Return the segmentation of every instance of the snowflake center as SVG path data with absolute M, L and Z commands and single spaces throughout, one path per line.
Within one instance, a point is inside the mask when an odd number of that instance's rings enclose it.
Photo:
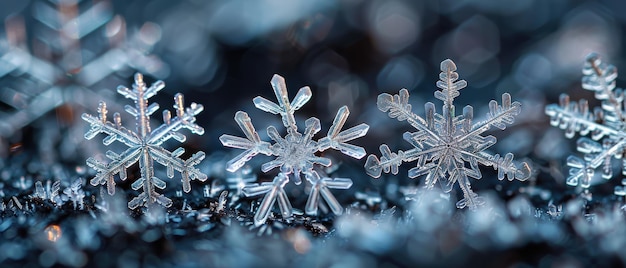
M 292 140 L 286 144 L 288 145 L 282 149 L 280 155 L 284 158 L 285 164 L 290 165 L 288 166 L 296 167 L 304 161 L 305 161 L 309 158 L 314 157 L 314 152 L 310 149 L 312 148 L 307 146 L 308 140 L 304 140 L 303 137 L 287 137 L 288 140 Z

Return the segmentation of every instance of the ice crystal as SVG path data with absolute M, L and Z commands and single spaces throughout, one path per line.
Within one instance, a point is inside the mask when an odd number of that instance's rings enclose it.
M 239 110 L 235 115 L 235 120 L 245 134 L 245 138 L 225 134 L 221 136 L 220 140 L 224 146 L 246 150 L 227 163 L 227 170 L 231 172 L 237 171 L 248 161 L 258 154 L 277 157 L 275 159 L 263 164 L 260 170 L 267 172 L 279 166 L 280 171 L 273 181 L 246 185 L 243 189 L 243 193 L 247 196 L 255 196 L 266 194 L 254 218 L 254 224 L 258 226 L 264 223 L 268 217 L 276 200 L 284 218 L 292 216 L 292 206 L 284 189 L 285 185 L 291 180 L 297 185 L 301 184 L 303 176 L 312 185 L 304 212 L 313 215 L 317 214 L 321 195 L 335 215 L 340 215 L 343 209 L 329 189 L 349 189 L 353 182 L 347 178 L 328 178 L 316 168 L 320 166 L 331 166 L 331 159 L 316 155 L 331 148 L 349 156 L 359 159 L 366 155 L 365 150 L 348 142 L 365 135 L 370 127 L 366 124 L 362 124 L 343 131 L 341 130 L 350 112 L 346 106 L 340 108 L 326 136 L 316 141 L 312 138 L 321 130 L 319 119 L 312 117 L 306 120 L 303 133 L 299 132 L 294 113 L 304 105 L 312 96 L 310 87 L 302 87 L 290 103 L 284 78 L 275 74 L 270 82 L 279 103 L 275 103 L 262 97 L 256 97 L 253 101 L 256 107 L 263 111 L 274 114 L 280 114 L 282 121 L 287 133 L 283 139 L 275 126 L 267 127 L 267 133 L 274 143 L 262 141 L 255 129 L 247 113 Z
M 98 117 L 84 113 L 81 117 L 91 125 L 90 130 L 85 133 L 85 139 L 91 139 L 101 132 L 108 135 L 103 141 L 106 146 L 117 140 L 130 148 L 120 154 L 107 150 L 106 155 L 112 162 L 104 163 L 91 157 L 87 161 L 87 165 L 95 169 L 98 174 L 89 182 L 94 186 L 107 184 L 108 194 L 113 195 L 115 190 L 114 176 L 118 173 L 121 180 L 127 180 L 127 168 L 139 161 L 140 175 L 138 179 L 132 183 L 132 189 L 137 190 L 143 188 L 143 192 L 128 203 L 128 207 L 132 209 L 154 203 L 167 207 L 171 206 L 172 200 L 156 192 L 156 188 L 163 189 L 167 186 L 164 181 L 154 176 L 154 161 L 166 167 L 168 177 L 173 179 L 175 170 L 180 172 L 182 176 L 183 191 L 187 192 L 191 191 L 190 181 L 196 179 L 202 181 L 206 180 L 207 176 L 194 166 L 201 162 L 205 156 L 204 152 L 197 152 L 185 161 L 179 157 L 184 153 L 184 148 L 179 148 L 171 152 L 162 147 L 163 143 L 173 138 L 181 143 L 185 141 L 186 137 L 177 131 L 183 128 L 190 130 L 194 134 L 203 135 L 204 129 L 196 124 L 195 116 L 203 110 L 203 105 L 192 103 L 190 107 L 184 108 L 183 94 L 177 93 L 174 98 L 176 115 L 173 119 L 169 110 L 163 112 L 163 124 L 152 131 L 150 124 L 150 116 L 159 109 L 159 105 L 155 103 L 148 105 L 148 99 L 152 97 L 166 85 L 161 81 L 157 81 L 148 88 L 144 82 L 142 75 L 137 72 L 132 90 L 120 85 L 117 89 L 118 93 L 134 101 L 135 107 L 125 105 L 125 111 L 134 116 L 136 123 L 136 133 L 122 126 L 120 113 L 115 113 L 113 117 L 114 122 L 107 121 L 107 112 L 106 103 L 101 102 L 98 109 Z
M 35 190 L 34 197 L 39 198 L 43 200 L 49 200 L 58 206 L 61 206 L 63 203 L 61 196 L 59 194 L 60 187 L 62 182 L 58 180 L 53 183 L 48 179 L 45 189 L 41 181 L 35 182 Z
M 468 105 L 463 110 L 463 115 L 456 115 L 453 101 L 467 85 L 466 80 L 460 80 L 455 63 L 449 59 L 440 62 L 441 72 L 436 86 L 441 89 L 435 92 L 434 96 L 443 102 L 442 114 L 437 113 L 434 103 L 429 102 L 425 104 L 426 115 L 424 118 L 412 112 L 408 90 L 402 89 L 396 96 L 384 93 L 379 95 L 377 105 L 380 110 L 388 113 L 390 118 L 395 118 L 399 121 L 406 121 L 418 131 L 404 133 L 403 138 L 415 148 L 405 151 L 392 152 L 386 144 L 380 145 L 381 157 L 370 155 L 367 159 L 365 166 L 367 174 L 375 178 L 381 177 L 381 172 L 397 174 L 402 163 L 415 161 L 417 165 L 408 172 L 410 179 L 425 175 L 424 187 L 432 189 L 438 180 L 445 192 L 450 192 L 457 181 L 465 197 L 456 203 L 457 208 L 467 207 L 474 209 L 483 203 L 483 199 L 471 190 L 469 177 L 479 180 L 482 176 L 478 165 L 492 166 L 498 173 L 498 179 L 503 180 L 506 176 L 510 181 L 516 179 L 522 181 L 528 179 L 531 173 L 527 162 L 516 165 L 513 161 L 513 154 L 508 153 L 503 157 L 498 154 L 492 154 L 484 151 L 496 143 L 495 136 L 482 136 L 483 133 L 493 127 L 504 130 L 507 124 L 512 124 L 515 116 L 520 113 L 520 103 L 511 101 L 511 96 L 507 93 L 502 94 L 502 105 L 493 99 L 489 104 L 489 112 L 486 120 L 473 123 L 473 107 Z
M 78 207 L 81 211 L 84 207 L 84 200 L 85 194 L 83 190 L 82 191 L 82 186 L 83 180 L 80 178 L 78 178 L 72 182 L 71 185 L 63 190 L 64 197 L 72 201 L 75 211 Z
M 607 180 L 613 177 L 613 158 L 620 160 L 626 153 L 626 112 L 624 108 L 624 94 L 621 88 L 616 88 L 617 69 L 612 65 L 602 62 L 597 54 L 593 53 L 587 56 L 583 69 L 582 88 L 595 92 L 595 98 L 601 101 L 601 106 L 591 111 L 587 100 L 583 99 L 577 102 L 570 102 L 570 98 L 566 93 L 560 96 L 559 104 L 553 104 L 546 106 L 545 112 L 550 118 L 551 125 L 563 129 L 567 138 L 573 138 L 577 132 L 580 136 L 577 142 L 577 150 L 584 154 L 583 158 L 571 155 L 567 159 L 567 164 L 570 168 L 566 183 L 571 186 L 581 186 L 585 188 L 589 188 L 596 169 L 602 166 L 602 177 Z M 615 195 L 626 195 L 625 186 L 616 186 Z M 622 174 L 626 176 L 626 161 L 622 160 Z M 621 183 L 626 186 L 626 179 Z

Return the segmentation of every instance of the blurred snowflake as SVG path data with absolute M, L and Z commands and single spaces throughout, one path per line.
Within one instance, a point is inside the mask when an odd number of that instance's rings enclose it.
M 312 95 L 309 87 L 302 87 L 290 103 L 284 78 L 275 74 L 270 82 L 279 103 L 277 104 L 259 96 L 254 99 L 255 106 L 261 110 L 274 114 L 280 114 L 287 133 L 284 139 L 274 126 L 268 126 L 267 131 L 268 135 L 275 143 L 266 142 L 261 140 L 252 123 L 247 113 L 239 110 L 235 115 L 235 120 L 245 134 L 246 138 L 229 135 L 221 135 L 220 140 L 224 146 L 247 150 L 228 162 L 226 170 L 233 172 L 239 169 L 248 161 L 259 153 L 277 158 L 262 165 L 261 170 L 267 172 L 280 166 L 280 173 L 270 182 L 246 185 L 243 189 L 245 196 L 254 196 L 266 194 L 254 218 L 254 225 L 262 225 L 268 217 L 274 204 L 277 199 L 283 218 L 292 216 L 292 207 L 284 188 L 291 178 L 297 186 L 302 183 L 301 174 L 305 176 L 306 180 L 312 185 L 305 210 L 306 214 L 317 215 L 320 196 L 326 201 L 334 214 L 338 215 L 342 214 L 342 207 L 330 191 L 330 189 L 349 189 L 353 182 L 347 178 L 327 178 L 315 168 L 319 166 L 331 166 L 331 159 L 315 155 L 332 148 L 352 157 L 359 159 L 366 155 L 364 148 L 347 143 L 366 134 L 369 128 L 365 123 L 341 132 L 349 114 L 349 109 L 345 105 L 339 109 L 326 137 L 314 141 L 313 136 L 321 130 L 319 119 L 312 117 L 306 120 L 304 133 L 300 133 L 293 113 L 307 103 Z
M 96 95 L 94 88 L 105 88 L 119 82 L 117 79 L 112 79 L 112 74 L 119 73 L 125 78 L 138 71 L 162 78 L 169 72 L 167 66 L 157 58 L 149 54 L 153 46 L 160 38 L 160 29 L 156 24 L 146 23 L 128 38 L 125 20 L 120 16 L 114 16 L 108 1 L 91 2 L 87 1 L 42 1 L 32 3 L 32 15 L 36 23 L 25 22 L 22 16 L 12 16 L 5 20 L 6 39 L 1 41 L 0 76 L 3 82 L 0 100 L 7 106 L 1 111 L 0 136 L 9 137 L 22 128 L 59 106 L 65 104 L 70 104 L 70 108 L 92 106 L 105 96 Z M 30 32 L 26 32 L 26 24 L 33 28 Z M 66 118 L 66 122 L 73 122 L 75 118 Z M 27 36 L 32 37 L 28 43 Z
M 601 106 L 590 111 L 588 101 L 583 99 L 578 102 L 571 103 L 568 94 L 561 94 L 559 104 L 551 104 L 546 107 L 545 112 L 550 118 L 551 125 L 564 129 L 566 138 L 573 138 L 577 132 L 581 136 L 577 142 L 577 150 L 585 155 L 583 159 L 572 155 L 567 158 L 567 164 L 570 168 L 569 174 L 566 183 L 572 186 L 590 187 L 596 169 L 602 165 L 602 177 L 607 180 L 613 177 L 613 158 L 620 160 L 626 153 L 625 147 L 626 143 L 626 112 L 624 108 L 624 94 L 621 89 L 616 88 L 617 69 L 612 65 L 603 63 L 597 54 L 593 53 L 587 56 L 583 69 L 582 88 L 595 92 L 595 98 L 601 101 Z M 626 196 L 626 180 L 622 180 L 622 186 L 615 187 L 615 195 Z M 626 176 L 626 169 L 622 167 L 622 174 Z M 626 167 L 626 163 L 622 160 L 622 166 Z M 586 137 L 590 133 L 590 138 Z
M 457 181 L 465 197 L 456 203 L 457 208 L 468 207 L 473 210 L 483 203 L 483 199 L 471 190 L 468 176 L 479 180 L 482 176 L 477 164 L 493 167 L 498 173 L 498 179 L 502 180 L 507 176 L 509 180 L 516 179 L 522 181 L 528 179 L 531 174 L 529 166 L 525 162 L 518 166 L 513 162 L 513 154 L 509 153 L 502 157 L 498 154 L 493 155 L 485 151 L 497 142 L 494 136 L 480 136 L 492 126 L 504 130 L 507 124 L 513 123 L 515 116 L 519 114 L 521 103 L 511 101 L 511 97 L 508 93 L 502 94 L 502 106 L 493 99 L 489 104 L 489 112 L 485 121 L 473 123 L 473 107 L 468 105 L 463 110 L 463 115 L 457 117 L 453 103 L 455 97 L 459 96 L 459 90 L 465 88 L 468 83 L 464 80 L 458 80 L 459 76 L 456 72 L 456 66 L 452 60 L 448 59 L 441 62 L 440 80 L 436 85 L 442 90 L 434 92 L 435 97 L 443 102 L 443 114 L 438 114 L 433 103 L 429 102 L 425 104 L 426 117 L 422 118 L 411 111 L 411 106 L 408 102 L 409 92 L 403 88 L 398 95 L 383 94 L 379 95 L 377 103 L 379 109 L 400 121 L 407 121 L 417 132 L 405 132 L 403 138 L 414 147 L 406 152 L 400 151 L 393 153 L 386 144 L 380 145 L 381 159 L 374 155 L 369 156 L 365 165 L 367 174 L 375 178 L 379 178 L 382 172 L 397 174 L 399 166 L 404 162 L 417 161 L 417 166 L 409 170 L 409 178 L 426 175 L 425 188 L 432 189 L 438 180 L 445 192 L 450 192 Z
M 164 181 L 154 176 L 154 160 L 167 168 L 167 177 L 173 178 L 175 170 L 180 172 L 182 176 L 183 190 L 188 193 L 191 189 L 190 180 L 194 179 L 205 181 L 208 177 L 195 167 L 205 158 L 204 152 L 197 152 L 185 161 L 179 157 L 185 152 L 182 147 L 171 152 L 163 148 L 162 144 L 172 138 L 182 143 L 187 138 L 176 131 L 184 128 L 189 129 L 192 133 L 200 135 L 204 134 L 204 129 L 196 124 L 195 116 L 203 110 L 203 106 L 195 103 L 185 109 L 183 95 L 179 93 L 174 96 L 176 115 L 173 119 L 169 110 L 163 112 L 163 124 L 152 131 L 150 127 L 150 116 L 159 109 L 159 105 L 155 103 L 148 105 L 148 99 L 152 97 L 166 85 L 160 80 L 147 88 L 142 75 L 137 72 L 132 90 L 122 86 L 118 87 L 118 93 L 134 101 L 136 107 L 126 106 L 124 110 L 135 117 L 136 123 L 136 132 L 131 131 L 122 126 L 120 113 L 114 113 L 114 122 L 107 121 L 107 110 L 105 101 L 100 103 L 97 117 L 89 114 L 83 114 L 82 118 L 90 124 L 91 128 L 85 135 L 85 139 L 91 139 L 101 132 L 109 135 L 102 141 L 106 146 L 117 140 L 130 148 L 120 154 L 108 150 L 106 156 L 113 161 L 107 164 L 90 157 L 87 161 L 87 165 L 98 171 L 96 177 L 91 180 L 91 185 L 107 184 L 108 194 L 113 195 L 115 191 L 114 175 L 119 174 L 121 180 L 127 180 L 126 169 L 138 161 L 141 172 L 140 177 L 132 185 L 133 190 L 138 190 L 143 187 L 143 192 L 128 203 L 129 209 L 134 209 L 142 205 L 147 207 L 154 202 L 168 208 L 173 203 L 170 199 L 156 192 L 156 188 L 163 189 L 167 186 Z

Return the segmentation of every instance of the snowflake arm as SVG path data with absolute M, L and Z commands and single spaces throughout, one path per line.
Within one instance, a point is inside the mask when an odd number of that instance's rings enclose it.
M 83 120 L 87 121 L 91 126 L 90 130 L 86 132 L 84 138 L 90 140 L 100 133 L 104 133 L 109 136 L 102 140 L 104 145 L 109 145 L 115 141 L 121 142 L 130 147 L 138 146 L 141 143 L 140 138 L 131 131 L 122 126 L 121 117 L 119 113 L 114 113 L 114 123 L 107 121 L 107 115 L 108 111 L 105 102 L 100 102 L 98 109 L 98 117 L 85 113 L 81 116 Z
M 284 78 L 278 75 L 274 75 L 271 80 L 271 84 L 279 104 L 277 104 L 262 97 L 256 97 L 253 101 L 257 108 L 273 114 L 281 114 L 283 124 L 290 132 L 297 129 L 294 112 L 300 108 L 309 101 L 312 95 L 311 91 L 309 87 L 301 87 L 291 103 L 289 101 L 286 85 Z
M 272 155 L 272 151 L 270 148 L 270 143 L 261 140 L 252 123 L 247 113 L 239 111 L 235 115 L 235 120 L 245 134 L 246 138 L 239 137 L 225 134 L 219 137 L 222 144 L 225 146 L 233 148 L 244 149 L 245 151 L 229 161 L 227 164 L 227 170 L 231 172 L 235 172 L 251 159 L 259 153 L 267 155 Z
M 169 110 L 165 110 L 163 113 L 163 119 L 164 123 L 151 132 L 151 133 L 148 143 L 156 145 L 159 145 L 172 138 L 182 143 L 186 140 L 185 136 L 177 132 L 179 130 L 183 128 L 190 130 L 193 134 L 204 135 L 204 129 L 196 124 L 195 123 L 196 120 L 195 115 L 199 114 L 203 110 L 203 106 L 199 104 L 193 103 L 189 107 L 185 108 L 183 95 L 179 93 L 174 96 L 175 103 L 174 107 L 176 110 L 176 117 L 172 118 Z
M 502 105 L 499 105 L 496 100 L 491 100 L 489 104 L 489 112 L 486 120 L 474 124 L 470 132 L 459 138 L 459 142 L 471 137 L 475 137 L 483 133 L 488 130 L 493 126 L 501 130 L 505 129 L 507 124 L 509 125 L 514 123 L 514 118 L 521 112 L 521 104 L 518 102 L 511 102 L 511 95 L 505 92 L 502 96 Z M 473 118 L 471 106 L 468 106 L 464 111 L 464 116 L 465 120 L 470 120 Z
M 140 156 L 141 149 L 137 147 L 131 147 L 121 154 L 117 154 L 112 151 L 107 151 L 106 156 L 112 161 L 107 164 L 97 160 L 95 158 L 91 157 L 87 159 L 87 165 L 97 171 L 96 176 L 89 183 L 94 186 L 107 184 L 108 193 L 112 196 L 115 192 L 115 185 L 114 176 L 118 174 L 121 180 L 123 181 L 127 179 L 127 174 L 126 169 L 131 166 L 136 162 L 137 162 Z
M 348 142 L 361 137 L 365 136 L 369 129 L 368 125 L 364 123 L 343 131 L 341 131 L 349 115 L 349 111 L 346 105 L 339 109 L 331 127 L 329 129 L 327 136 L 321 139 L 318 145 L 319 147 L 318 151 L 324 151 L 330 148 L 338 150 L 344 154 L 357 159 L 360 159 L 366 155 L 365 150 L 361 147 L 347 143 Z
M 258 226 L 262 225 L 267 219 L 275 202 L 278 200 L 279 207 L 282 215 L 285 218 L 292 216 L 292 206 L 284 189 L 284 187 L 289 181 L 285 174 L 279 173 L 272 182 L 266 182 L 258 184 L 250 184 L 243 188 L 243 192 L 247 197 L 251 197 L 265 194 L 265 195 L 254 217 L 254 224 Z
M 187 160 L 183 160 L 179 157 L 186 151 L 182 148 L 179 148 L 172 152 L 171 153 L 165 149 L 157 146 L 152 146 L 150 152 L 155 161 L 167 168 L 167 174 L 168 178 L 173 178 L 175 170 L 181 173 L 181 181 L 183 185 L 183 191 L 187 193 L 191 191 L 190 181 L 194 180 L 204 181 L 209 177 L 194 166 L 201 162 L 205 157 L 205 152 L 198 152 L 193 155 Z
M 310 215 L 316 215 L 317 213 L 320 200 L 320 196 L 324 199 L 329 206 L 332 212 L 336 215 L 340 215 L 343 213 L 343 209 L 341 205 L 337 200 L 330 190 L 331 189 L 349 189 L 353 183 L 351 179 L 345 178 L 329 178 L 327 177 L 321 178 L 317 172 L 313 171 L 307 174 L 307 179 L 312 185 L 305 208 L 305 212 Z

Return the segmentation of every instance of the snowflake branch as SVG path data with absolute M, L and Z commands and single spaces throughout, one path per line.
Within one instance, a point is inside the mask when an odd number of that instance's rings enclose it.
M 338 111 L 332 125 L 329 129 L 327 136 L 321 139 L 318 144 L 318 151 L 324 151 L 330 148 L 341 151 L 342 153 L 357 159 L 360 159 L 367 154 L 362 147 L 346 143 L 357 138 L 365 136 L 369 129 L 368 124 L 362 124 L 343 131 L 341 131 L 349 115 L 349 111 L 347 106 L 342 106 Z
M 178 93 L 174 98 L 175 102 L 174 107 L 176 110 L 176 116 L 172 120 L 170 110 L 165 110 L 163 113 L 163 119 L 164 123 L 154 130 L 152 131 L 148 140 L 148 144 L 159 145 L 171 138 L 173 138 L 182 143 L 186 140 L 185 136 L 177 132 L 175 132 L 183 128 L 190 130 L 193 134 L 204 135 L 204 129 L 196 124 L 195 123 L 196 119 L 195 115 L 199 114 L 203 110 L 203 106 L 199 104 L 193 103 L 187 108 L 184 107 L 184 98 L 182 94 Z
M 452 107 L 454 99 L 460 95 L 459 91 L 467 86 L 467 82 L 464 80 L 458 80 L 459 76 L 457 72 L 455 72 L 457 68 L 454 62 L 449 59 L 447 59 L 441 62 L 440 67 L 441 72 L 439 78 L 441 79 L 435 84 L 442 90 L 438 91 L 435 91 L 434 96 L 438 99 L 444 102 L 447 107 Z
M 570 97 L 566 94 L 561 94 L 558 105 L 554 104 L 546 106 L 545 112 L 550 118 L 550 124 L 561 129 L 565 130 L 565 136 L 572 139 L 577 131 L 583 136 L 587 134 L 591 131 L 592 133 L 591 137 L 596 141 L 604 136 L 620 136 L 622 135 L 618 127 L 614 128 L 610 123 L 605 125 L 597 122 L 605 121 L 602 113 L 590 113 L 588 103 L 584 98 L 577 103 L 570 103 Z
M 402 88 L 397 95 L 392 95 L 385 93 L 379 95 L 377 101 L 378 109 L 384 112 L 387 112 L 389 117 L 395 118 L 399 121 L 406 121 L 417 130 L 426 132 L 429 137 L 440 142 L 441 138 L 433 132 L 434 112 L 434 105 L 431 103 L 427 103 L 426 106 L 427 120 L 425 120 L 411 111 L 411 104 L 408 103 L 409 95 L 408 90 Z
M 205 181 L 207 179 L 207 175 L 202 173 L 199 169 L 195 168 L 195 165 L 199 164 L 205 157 L 204 152 L 198 152 L 193 155 L 187 160 L 183 160 L 179 158 L 184 152 L 184 148 L 179 148 L 170 153 L 168 150 L 157 146 L 151 146 L 149 151 L 154 160 L 167 168 L 167 175 L 170 179 L 174 177 L 174 170 L 175 170 L 181 173 L 181 181 L 183 185 L 183 191 L 187 193 L 191 191 L 190 181 L 193 180 Z
M 107 189 L 109 194 L 112 195 L 115 193 L 115 186 L 114 175 L 119 174 L 121 180 L 126 180 L 127 176 L 126 169 L 134 164 L 138 160 L 141 151 L 140 148 L 135 147 L 131 147 L 119 155 L 111 151 L 107 151 L 106 156 L 113 161 L 107 164 L 97 160 L 92 157 L 88 158 L 86 162 L 88 166 L 94 169 L 97 173 L 95 177 L 89 183 L 94 186 L 107 184 Z
M 259 96 L 253 99 L 255 106 L 259 109 L 274 114 L 281 114 L 283 124 L 288 131 L 290 133 L 297 130 L 296 120 L 295 122 L 294 112 L 308 102 L 312 95 L 311 91 L 309 87 L 301 87 L 291 103 L 289 101 L 287 89 L 285 81 L 282 76 L 275 74 L 270 82 L 278 101 L 278 104 Z
M 225 146 L 233 148 L 245 149 L 245 151 L 229 161 L 227 164 L 227 171 L 234 172 L 240 168 L 248 161 L 259 153 L 267 155 L 272 155 L 272 152 L 270 148 L 271 144 L 261 140 L 252 123 L 247 113 L 239 111 L 235 115 L 235 120 L 247 138 L 243 138 L 225 134 L 219 137 L 222 144 Z
M 475 158 L 477 161 L 486 166 L 491 166 L 498 171 L 498 179 L 503 180 L 506 176 L 510 182 L 515 179 L 520 181 L 524 181 L 531 177 L 531 173 L 530 166 L 525 162 L 521 162 L 520 167 L 517 167 L 513 161 L 514 154 L 508 152 L 503 158 L 498 154 L 492 155 L 486 152 L 482 151 L 475 153 L 468 152 L 464 151 L 458 151 L 461 153 L 471 158 Z
M 289 181 L 287 177 L 281 173 L 279 173 L 272 182 L 266 182 L 259 184 L 253 184 L 245 186 L 242 191 L 248 197 L 250 197 L 265 194 L 260 206 L 254 217 L 254 222 L 255 226 L 260 226 L 266 221 L 276 200 L 278 200 L 280 210 L 284 219 L 292 215 L 292 207 L 290 202 L 284 189 L 284 187 Z
M 98 109 L 98 117 L 85 113 L 82 114 L 82 119 L 89 123 L 91 127 L 85 134 L 84 137 L 89 140 L 93 138 L 100 133 L 104 133 L 108 135 L 108 137 L 102 140 L 104 145 L 108 145 L 117 140 L 117 141 L 121 142 L 130 147 L 134 147 L 141 143 L 141 139 L 132 132 L 121 125 L 121 117 L 119 113 L 114 114 L 114 123 L 107 121 L 107 111 L 105 102 L 100 102 Z
M 332 212 L 336 215 L 340 215 L 343 213 L 343 209 L 341 205 L 337 200 L 330 190 L 331 189 L 349 189 L 353 183 L 351 179 L 345 178 L 336 178 L 332 179 L 327 177 L 321 178 L 317 172 L 311 171 L 306 174 L 306 178 L 312 185 L 305 208 L 305 212 L 310 215 L 317 215 L 317 212 L 319 204 L 319 197 L 321 196 L 329 206 Z
M 502 96 L 502 107 L 494 100 L 490 101 L 489 108 L 488 119 L 484 121 L 477 123 L 472 126 L 472 131 L 460 137 L 458 140 L 460 142 L 470 137 L 476 136 L 488 130 L 493 126 L 501 130 L 505 129 L 507 124 L 513 124 L 515 116 L 519 114 L 521 110 L 521 104 L 518 102 L 511 103 L 511 95 L 505 92 Z M 471 109 L 465 111 L 466 117 L 471 113 Z

